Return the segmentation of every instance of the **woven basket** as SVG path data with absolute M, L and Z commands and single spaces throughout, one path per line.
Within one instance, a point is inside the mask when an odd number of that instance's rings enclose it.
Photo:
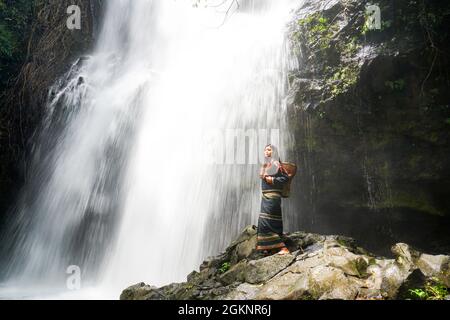
M 287 172 L 289 179 L 288 181 L 284 186 L 281 194 L 283 198 L 287 198 L 290 196 L 290 192 L 291 182 L 293 178 L 296 174 L 297 170 L 297 166 L 293 163 L 289 162 L 281 162 L 281 165 L 283 169 Z

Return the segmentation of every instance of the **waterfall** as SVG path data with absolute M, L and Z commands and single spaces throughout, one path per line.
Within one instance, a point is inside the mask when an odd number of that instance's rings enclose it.
M 196 268 L 207 255 L 216 254 L 247 224 L 256 224 L 260 202 L 258 171 L 264 145 L 269 142 L 279 143 L 282 157 L 287 153 L 283 146 L 290 140 L 286 128 L 285 98 L 287 87 L 287 74 L 291 65 L 285 33 L 292 9 L 299 2 L 292 0 L 191 1 L 109 0 L 100 37 L 92 54 L 75 62 L 69 72 L 50 89 L 46 118 L 35 146 L 31 173 L 14 213 L 14 218 L 3 238 L 7 248 L 3 288 L 26 288 L 42 296 L 44 288 L 65 290 L 68 266 L 80 267 L 83 288 L 101 288 L 115 299 L 126 286 L 142 281 L 154 285 L 184 281 L 187 274 Z

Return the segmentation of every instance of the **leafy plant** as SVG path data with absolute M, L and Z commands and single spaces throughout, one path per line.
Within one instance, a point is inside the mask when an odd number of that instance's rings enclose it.
M 409 289 L 410 294 L 414 297 L 420 300 L 424 300 L 428 297 L 427 292 L 421 289 Z
M 353 85 L 357 82 L 358 76 L 358 67 L 350 63 L 349 65 L 339 68 L 333 75 L 330 80 L 331 84 L 331 92 L 332 96 L 336 96 L 346 91 Z
M 220 272 L 221 274 L 224 273 L 229 270 L 231 266 L 230 262 L 224 262 L 220 268 L 219 270 L 219 274 Z
M 427 280 L 423 288 L 409 289 L 409 291 L 411 298 L 419 300 L 444 300 L 449 293 L 449 289 L 441 282 L 436 278 L 432 278 Z
M 399 80 L 391 81 L 387 81 L 385 82 L 385 86 L 386 86 L 392 91 L 402 91 L 405 87 L 405 81 L 402 79 L 397 79 Z
M 332 24 L 328 18 L 322 16 L 321 13 L 316 13 L 304 18 L 297 21 L 298 25 L 303 28 L 307 28 L 307 41 L 310 47 L 313 48 L 318 47 L 321 51 L 328 49 L 330 46 L 331 40 L 338 28 L 337 24 Z M 298 38 L 303 32 L 298 31 L 293 35 Z

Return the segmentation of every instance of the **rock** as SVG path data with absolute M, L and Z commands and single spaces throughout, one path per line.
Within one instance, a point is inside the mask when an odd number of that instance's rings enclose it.
M 405 298 L 410 288 L 421 288 L 431 277 L 435 277 L 448 284 L 448 275 L 449 257 L 444 255 L 435 256 L 418 252 L 405 243 L 398 243 L 391 248 L 397 258 L 391 259 L 374 256 L 357 246 L 353 239 L 336 235 L 324 236 L 299 232 L 283 235 L 283 239 L 290 247 L 299 249 L 287 255 L 274 255 L 254 258 L 251 241 L 256 237 L 251 228 L 246 228 L 236 241 L 226 249 L 225 253 L 215 257 L 210 257 L 203 264 L 200 272 L 194 271 L 189 274 L 185 283 L 175 283 L 159 288 L 140 283 L 125 289 L 121 295 L 121 299 L 133 300 L 180 299 L 201 300 L 199 299 L 275 300 L 344 299 L 368 299 L 372 300 Z M 218 266 L 234 255 L 242 259 L 230 267 L 224 274 L 220 272 Z
M 226 250 L 224 258 L 232 264 L 235 264 L 241 260 L 250 257 L 256 250 L 257 234 L 257 230 L 256 226 L 252 225 L 253 226 L 247 226 L 241 233 L 230 245 Z
M 417 265 L 424 275 L 431 277 L 443 271 L 448 265 L 450 261 L 450 257 L 445 255 L 435 255 L 421 254 L 417 261 Z
M 368 266 L 366 271 L 369 276 L 366 280 L 366 287 L 371 289 L 375 292 L 379 292 L 382 297 L 390 299 L 395 299 L 398 293 L 400 288 L 414 270 L 414 268 L 409 269 L 404 267 L 404 265 L 400 264 L 395 260 L 391 259 L 377 259 L 371 258 L 372 263 Z
M 424 288 L 424 286 L 427 280 L 427 277 L 418 269 L 416 269 L 409 275 L 401 285 L 398 290 L 397 297 L 395 298 L 400 299 L 406 298 L 410 300 L 411 296 L 411 295 L 409 291 L 411 289 Z
M 383 279 L 383 267 L 378 264 L 371 264 L 366 270 L 366 271 L 369 275 L 369 276 L 366 280 L 366 286 L 367 288 L 371 288 L 372 290 L 377 292 L 379 294 L 373 294 L 371 295 L 376 295 L 380 294 L 381 296 L 381 290 Z
M 300 273 L 288 272 L 281 275 L 275 277 L 267 282 L 261 289 L 256 296 L 256 300 L 297 300 L 303 297 L 307 296 L 307 292 L 309 287 L 308 280 L 308 273 Z
M 120 296 L 120 300 L 146 300 L 153 299 L 158 300 L 166 298 L 159 292 L 157 287 L 149 286 L 142 282 L 129 287 L 122 292 Z
M 200 266 L 200 271 L 201 271 L 206 268 L 218 268 L 223 262 L 228 260 L 229 258 L 227 254 L 225 253 L 223 253 L 218 256 L 214 257 L 207 257 Z
M 396 256 L 397 257 L 396 262 L 406 270 L 411 271 L 417 268 L 415 264 L 420 255 L 420 253 L 415 250 L 411 249 L 408 244 L 402 243 L 396 243 L 391 249 L 391 250 Z
M 321 236 L 321 235 L 308 233 L 300 231 L 290 234 L 286 243 L 287 245 L 291 252 L 292 251 L 301 250 L 302 251 L 306 248 L 312 245 L 317 244 L 320 246 L 323 244 L 319 244 L 324 240 L 325 237 Z
M 430 250 L 448 253 L 450 240 L 448 202 L 450 190 L 446 174 L 450 167 L 450 145 L 447 135 L 448 127 L 442 126 L 442 119 L 448 119 L 448 109 L 431 109 L 434 117 L 423 117 L 423 111 L 436 101 L 449 101 L 448 79 L 439 75 L 439 68 L 433 68 L 434 50 L 420 31 L 423 26 L 419 14 L 408 1 L 384 3 L 381 10 L 391 16 L 384 15 L 383 24 L 398 21 L 392 17 L 407 20 L 408 24 L 396 23 L 382 30 L 366 31 L 365 1 L 322 1 L 306 0 L 301 3 L 289 28 L 290 43 L 299 65 L 288 76 L 290 83 L 286 109 L 290 115 L 289 126 L 296 138 L 292 156 L 303 160 L 303 169 L 298 178 L 299 200 L 304 222 L 321 220 L 321 225 L 332 226 L 336 232 L 372 239 L 372 250 L 388 256 L 391 239 L 406 239 L 423 252 Z M 427 6 L 433 16 L 444 18 L 441 13 L 448 12 L 449 3 Z M 450 41 L 443 40 L 438 48 L 448 48 Z M 441 26 L 434 25 L 435 34 L 441 33 Z M 429 153 L 430 146 L 440 152 Z M 445 57 L 444 69 L 450 65 Z M 425 83 L 416 79 L 428 79 Z
M 195 279 L 198 278 L 198 277 L 200 273 L 194 270 L 195 271 L 193 271 L 187 276 L 187 280 L 188 282 L 192 282 L 194 278 Z
M 405 269 L 396 262 L 391 262 L 385 267 L 381 269 L 382 274 L 380 286 L 380 290 L 383 296 L 390 299 L 394 299 L 396 296 L 401 285 L 408 277 L 412 271 Z
M 233 241 L 230 245 L 229 248 L 232 248 L 240 243 L 250 239 L 251 238 L 257 234 L 257 227 L 253 225 L 249 226 L 247 226 L 241 233 L 238 237 L 238 238 Z
M 187 282 L 197 285 L 205 281 L 214 275 L 215 269 L 209 268 L 205 268 L 200 271 L 201 272 L 194 271 L 190 273 L 187 277 Z
M 220 287 L 223 285 L 221 283 L 216 281 L 213 279 L 206 279 L 206 280 L 199 284 L 199 289 L 203 290 L 207 290 Z
M 283 255 L 274 254 L 274 255 L 258 260 L 251 260 L 248 264 L 245 269 L 245 281 L 252 284 L 262 283 L 268 280 L 285 268 L 295 260 L 295 256 L 291 254 Z
M 308 254 L 297 257 L 298 260 L 284 271 L 282 272 L 290 272 L 301 273 L 306 272 L 310 269 L 320 265 L 327 265 L 328 263 L 325 256 L 324 256 L 323 252 L 315 252 L 317 253 Z
M 167 297 L 171 297 L 168 299 L 179 300 L 184 300 L 199 299 L 200 297 L 201 291 L 200 291 L 198 286 L 188 282 L 184 283 L 178 284 L 172 287 L 164 288 L 160 288 L 165 291 Z
M 207 257 L 202 263 L 199 268 L 200 272 L 202 270 L 210 267 L 212 263 L 213 259 L 213 257 Z
M 332 14 L 336 15 L 338 12 L 342 7 L 342 1 L 340 0 L 331 0 L 327 1 L 306 1 L 302 3 L 302 7 L 301 7 L 297 10 L 296 14 L 298 18 L 303 18 L 311 14 L 311 12 L 316 12 L 331 11 L 331 15 Z
M 231 263 L 235 263 L 245 258 L 248 258 L 255 250 L 257 242 L 257 238 L 256 233 L 255 235 L 248 239 L 238 244 L 235 249 L 231 258 Z
M 450 287 L 450 256 L 444 255 L 435 255 L 421 254 L 417 261 L 417 265 L 420 270 L 425 276 L 430 277 L 436 277 L 441 281 L 448 287 Z
M 342 299 L 346 300 L 355 299 L 358 293 L 357 286 L 347 277 L 345 275 L 343 271 L 337 268 L 325 266 L 317 266 L 309 271 L 308 275 L 309 289 L 312 296 L 322 300 L 325 299 Z
M 247 268 L 247 262 L 246 260 L 242 260 L 237 264 L 233 266 L 227 271 L 221 275 L 219 277 L 219 281 L 227 285 L 236 282 L 240 282 L 244 281 Z
M 306 248 L 303 252 L 306 253 L 313 253 L 322 249 L 323 249 L 323 243 L 315 243 L 311 245 Z
M 246 283 L 242 283 L 244 284 L 241 284 L 234 290 L 222 298 L 225 300 L 251 300 L 255 299 L 256 295 L 260 289 L 261 289 L 262 285 L 254 285 Z
M 366 286 L 375 290 L 379 290 L 380 293 L 384 298 L 393 299 L 397 296 L 399 289 L 414 270 L 417 269 L 414 265 L 410 263 L 412 258 L 410 258 L 416 254 L 411 255 L 408 245 L 402 244 L 399 246 L 396 245 L 394 250 L 398 256 L 396 260 L 390 259 L 380 259 L 370 258 L 370 264 L 366 270 L 368 277 L 366 280 Z
M 235 286 L 228 286 L 224 287 L 220 287 L 212 289 L 210 293 L 211 295 L 211 299 L 225 299 L 226 295 L 235 290 Z
M 341 247 L 333 247 L 324 250 L 326 256 L 326 260 L 330 266 L 338 268 L 344 271 L 346 274 L 361 277 L 365 276 L 367 274 L 366 271 L 368 264 L 366 260 L 361 256 L 354 254 L 345 248 Z

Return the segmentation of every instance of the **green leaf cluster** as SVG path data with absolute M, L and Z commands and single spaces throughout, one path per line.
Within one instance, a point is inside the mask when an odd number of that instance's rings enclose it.
M 0 0 L 0 89 L 5 86 L 6 82 L 16 73 L 26 54 L 26 42 L 27 38 L 25 35 L 29 32 L 32 17 L 32 13 L 34 5 L 34 1 L 30 0 L 16 0 L 12 1 L 6 0 Z
M 421 300 L 444 300 L 449 293 L 448 288 L 436 278 L 430 278 L 425 284 L 423 288 L 409 289 L 409 293 L 412 299 Z
M 230 262 L 224 262 L 220 268 L 219 269 L 219 273 L 224 273 L 229 270 L 231 266 Z
M 337 32 L 338 28 L 337 24 L 331 23 L 328 18 L 325 17 L 319 12 L 297 21 L 299 26 L 308 30 L 307 35 L 307 39 L 308 45 L 312 48 L 318 48 L 321 50 L 325 50 L 329 48 L 333 37 L 336 32 Z M 302 31 L 296 31 L 298 32 L 293 35 L 299 37 L 301 32 Z

